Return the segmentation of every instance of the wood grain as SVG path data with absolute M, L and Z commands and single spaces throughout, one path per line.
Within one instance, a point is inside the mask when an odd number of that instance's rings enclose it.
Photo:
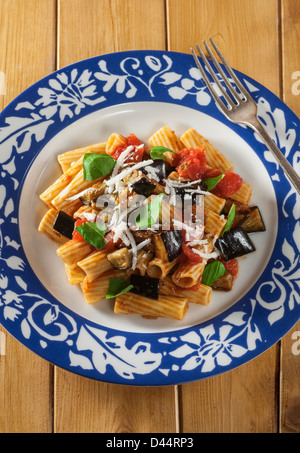
M 176 432 L 176 389 L 172 387 L 151 389 L 102 383 L 90 380 L 68 373 L 56 368 L 55 373 L 55 410 L 54 429 L 56 433 L 69 432 L 112 432 L 116 433 L 127 432 Z M 165 30 L 164 1 L 158 0 L 115 0 L 111 1 L 103 0 L 59 0 L 59 64 L 63 66 L 72 62 L 96 55 L 122 50 L 137 49 L 163 49 L 165 45 Z M 155 22 L 155 31 L 151 28 Z
M 226 57 L 232 67 L 245 73 L 264 85 L 277 94 L 279 90 L 279 55 L 278 46 L 279 42 L 278 29 L 278 9 L 277 0 L 229 0 L 167 0 L 168 30 L 168 49 L 190 53 L 190 47 L 197 43 L 201 45 L 202 41 L 212 37 Z
M 54 70 L 55 56 L 55 23 L 56 17 L 55 0 L 0 0 L 0 41 L 1 45 L 0 60 L 0 70 L 4 72 L 6 77 L 6 96 L 0 96 L 0 110 L 26 88 L 50 72 Z M 5 335 L 5 355 L 0 355 L 0 432 L 7 433 L 24 433 L 33 432 L 46 433 L 52 430 L 51 402 L 52 396 L 52 366 L 19 343 L 2 328 L 0 328 L 2 335 Z M 0 275 L 2 270 L 0 266 Z
M 55 408 L 54 429 L 56 433 L 94 433 L 98 432 L 105 433 L 172 433 L 176 431 L 176 413 L 174 388 L 153 388 L 133 387 L 125 385 L 108 384 L 91 380 L 61 370 L 56 368 L 55 389 Z
M 283 87 L 283 100 L 299 117 L 300 111 L 299 105 L 300 103 L 300 54 L 299 50 L 300 34 L 300 4 L 299 0 L 282 0 L 282 8 L 281 12 L 282 18 L 282 65 Z
M 228 1 L 210 0 L 167 0 L 168 26 L 168 49 L 176 51 L 189 52 L 190 46 L 212 37 L 233 67 L 247 74 L 262 83 L 274 92 L 279 95 L 280 82 L 279 78 L 278 27 L 278 6 L 276 0 L 259 1 L 235 0 Z M 180 411 L 180 426 L 182 432 L 211 432 L 215 433 L 232 432 L 277 432 L 277 404 L 278 344 L 260 357 L 233 371 L 217 377 L 190 385 L 183 385 L 179 391 Z M 179 28 L 185 33 L 178 33 Z
M 79 60 L 107 53 L 130 50 L 157 49 L 163 50 L 165 46 L 165 17 L 164 0 L 58 0 L 59 15 L 58 30 L 58 63 L 61 67 Z
M 300 321 L 294 327 L 281 341 L 281 362 L 280 385 L 280 422 L 279 429 L 281 433 L 300 433 L 300 427 L 300 347 L 299 343 L 300 337 Z M 283 99 L 298 116 L 300 116 L 300 84 L 299 82 L 297 90 L 292 88 L 295 81 L 300 79 L 300 55 L 299 51 L 300 33 L 300 0 L 282 0 L 282 59 L 283 65 L 282 69 L 283 79 Z M 298 72 L 297 79 L 292 78 L 295 72 Z

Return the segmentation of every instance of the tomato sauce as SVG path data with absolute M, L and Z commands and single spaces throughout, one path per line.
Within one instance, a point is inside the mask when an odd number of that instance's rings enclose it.
M 243 181 L 241 177 L 235 173 L 234 174 L 231 170 L 230 172 L 226 172 L 224 176 L 218 183 L 211 191 L 213 194 L 219 197 L 224 198 L 228 198 L 234 194 L 242 185 Z
M 141 141 L 133 134 L 130 134 L 126 139 L 126 143 L 122 145 L 117 147 L 112 154 L 111 154 L 113 158 L 117 160 L 119 158 L 123 151 L 124 151 L 130 146 L 134 146 L 134 149 L 130 155 L 126 158 L 124 163 L 137 163 L 142 161 L 145 149 L 145 147 Z
M 195 148 L 190 148 L 181 150 L 178 154 L 176 166 L 176 170 L 180 177 L 191 181 L 201 179 L 205 173 L 206 169 L 206 158 L 205 151 L 203 147 L 199 147 Z
M 235 280 L 238 274 L 239 268 L 239 267 L 237 259 L 234 259 L 226 261 L 219 257 L 218 260 L 219 261 L 222 263 L 227 271 L 228 272 L 233 275 L 233 276 Z
M 74 226 L 74 229 L 72 237 L 73 240 L 81 240 L 83 241 L 84 239 L 76 229 L 76 228 L 84 223 L 89 222 L 87 219 L 77 219 Z
M 182 251 L 185 256 L 191 264 L 197 264 L 202 262 L 203 260 L 201 256 L 197 253 L 193 251 L 193 250 L 191 247 L 184 244 L 182 246 Z

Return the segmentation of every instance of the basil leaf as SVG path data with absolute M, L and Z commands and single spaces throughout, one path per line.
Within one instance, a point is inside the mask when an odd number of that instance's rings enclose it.
M 150 154 L 151 159 L 154 160 L 159 159 L 166 160 L 166 158 L 164 155 L 165 152 L 170 152 L 174 154 L 176 154 L 175 152 L 170 149 L 167 148 L 162 146 L 156 146 L 151 149 Z
M 111 173 L 113 169 L 116 164 L 116 160 L 108 154 L 86 153 L 83 159 L 83 178 L 87 181 L 91 181 L 107 175 Z
M 159 213 L 161 208 L 162 198 L 166 194 L 162 193 L 158 195 L 152 200 L 152 201 L 145 206 L 138 210 L 138 214 L 136 217 L 136 225 L 137 225 L 139 229 L 145 229 L 149 228 L 154 224 L 155 224 L 159 216 Z
M 121 294 L 123 294 L 129 291 L 134 287 L 132 284 L 128 284 L 125 278 L 110 278 L 109 281 L 109 288 L 105 297 L 108 299 L 116 297 Z
M 222 276 L 227 272 L 225 267 L 220 261 L 216 260 L 215 260 L 206 265 L 206 266 L 203 272 L 202 279 L 201 283 L 207 286 L 211 286 L 218 278 Z
M 207 186 L 207 190 L 209 191 L 213 189 L 225 175 L 226 174 L 222 174 L 216 177 L 208 178 L 203 181 Z
M 235 215 L 235 204 L 232 204 L 232 205 L 229 211 L 227 218 L 227 222 L 222 233 L 222 236 L 225 232 L 229 231 L 232 225 Z
M 76 229 L 81 236 L 89 243 L 98 249 L 99 249 L 103 248 L 106 244 L 104 237 L 106 231 L 106 227 L 104 223 L 102 222 L 96 223 L 90 222 L 86 222 L 82 224 L 77 226 Z

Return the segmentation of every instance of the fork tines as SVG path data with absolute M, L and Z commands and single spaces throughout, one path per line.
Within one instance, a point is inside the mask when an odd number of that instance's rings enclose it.
M 216 69 L 219 73 L 223 80 L 231 96 L 228 93 L 217 76 L 215 71 L 207 58 L 197 43 L 195 46 L 205 65 L 208 72 L 217 86 L 220 92 L 226 101 L 227 102 L 227 106 L 221 101 L 220 97 L 211 82 L 206 72 L 202 66 L 193 48 L 191 48 L 192 53 L 197 66 L 211 94 L 220 107 L 225 108 L 227 107 L 231 111 L 234 107 L 234 105 L 239 105 L 242 101 L 246 101 L 251 97 L 249 93 L 242 84 L 229 65 L 213 40 L 210 37 L 209 39 L 217 55 L 220 59 L 227 71 L 231 79 L 235 84 L 239 91 L 239 92 L 235 89 L 222 67 L 205 41 L 203 43 L 208 54 Z

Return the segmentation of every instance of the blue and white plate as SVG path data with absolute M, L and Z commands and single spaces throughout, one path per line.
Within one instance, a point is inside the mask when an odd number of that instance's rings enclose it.
M 300 318 L 300 275 L 299 260 L 300 238 L 300 203 L 294 190 L 270 153 L 250 129 L 228 122 L 216 107 L 195 66 L 191 55 L 159 51 L 133 51 L 105 55 L 82 61 L 57 71 L 32 86 L 16 98 L 0 115 L 0 324 L 24 345 L 48 361 L 67 370 L 93 379 L 120 384 L 147 385 L 171 385 L 205 379 L 236 368 L 267 350 L 291 329 Z M 139 316 L 117 315 L 113 313 L 113 302 L 102 301 L 92 305 L 86 305 L 79 288 L 69 285 L 62 262 L 56 254 L 57 245 L 36 229 L 47 209 L 38 197 L 61 173 L 56 158 L 62 152 L 106 140 L 113 131 L 126 135 L 133 133 L 145 141 L 162 125 L 169 125 L 179 136 L 190 127 L 197 129 L 235 164 L 235 171 L 253 186 L 252 204 L 260 207 L 266 226 L 266 231 L 251 235 L 257 251 L 240 260 L 240 273 L 232 291 L 227 293 L 215 292 L 208 307 L 192 304 L 183 322 L 165 319 L 149 320 Z M 271 136 L 295 169 L 299 171 L 299 155 L 300 121 L 290 109 L 267 89 L 245 75 L 238 73 L 258 104 L 260 118 Z

